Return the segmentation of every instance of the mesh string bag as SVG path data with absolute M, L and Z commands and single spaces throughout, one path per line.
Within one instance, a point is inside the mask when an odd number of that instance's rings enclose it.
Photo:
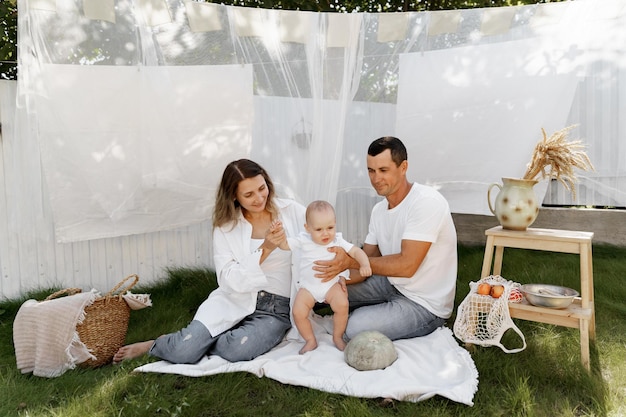
M 507 353 L 517 353 L 527 348 L 524 336 L 511 318 L 508 305 L 509 302 L 521 302 L 522 298 L 519 288 L 520 284 L 505 279 L 497 274 L 480 279 L 478 282 L 470 282 L 470 291 L 459 306 L 453 328 L 454 333 L 457 338 L 465 343 L 483 346 L 497 346 Z M 510 329 L 519 335 L 522 341 L 522 347 L 509 349 L 501 343 L 502 336 Z M 482 283 L 487 283 L 491 285 L 500 285 L 504 286 L 504 291 L 500 297 L 496 298 L 489 295 L 482 295 L 477 292 L 478 286 Z

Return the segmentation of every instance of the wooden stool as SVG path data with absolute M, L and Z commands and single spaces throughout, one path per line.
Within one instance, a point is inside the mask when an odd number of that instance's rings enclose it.
M 530 305 L 525 299 L 523 303 L 509 303 L 510 317 L 580 329 L 581 363 L 590 371 L 590 361 L 589 340 L 595 340 L 595 319 L 591 241 L 593 236 L 591 232 L 530 228 L 524 231 L 508 230 L 498 226 L 485 231 L 487 239 L 481 277 L 501 274 L 502 264 L 505 247 L 527 249 L 578 254 L 580 259 L 580 297 L 576 297 L 571 305 L 565 309 L 555 309 Z M 490 273 L 493 261 L 493 272 Z

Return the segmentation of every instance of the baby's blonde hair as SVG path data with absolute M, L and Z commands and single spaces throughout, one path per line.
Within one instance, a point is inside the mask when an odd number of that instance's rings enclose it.
M 306 213 L 306 219 L 307 223 L 310 222 L 310 214 L 314 212 L 322 212 L 328 210 L 332 211 L 333 215 L 335 214 L 334 208 L 329 202 L 322 200 L 317 200 L 312 202 L 307 206 Z

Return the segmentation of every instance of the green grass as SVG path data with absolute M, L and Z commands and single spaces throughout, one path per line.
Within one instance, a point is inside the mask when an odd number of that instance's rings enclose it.
M 341 415 L 347 417 L 380 416 L 546 416 L 626 416 L 626 249 L 595 245 L 593 254 L 597 325 L 597 342 L 592 347 L 592 372 L 588 373 L 581 365 L 578 330 L 517 320 L 528 344 L 527 350 L 516 354 L 506 354 L 496 347 L 471 347 L 471 353 L 479 373 L 479 388 L 474 398 L 475 405 L 470 407 L 437 396 L 419 403 L 355 398 L 287 385 L 246 373 L 224 374 L 200 378 L 148 373 L 131 373 L 134 368 L 152 359 L 145 357 L 116 366 L 105 366 L 96 370 L 74 369 L 57 378 L 49 379 L 20 374 L 16 367 L 12 339 L 12 322 L 19 307 L 26 298 L 43 299 L 55 289 L 41 290 L 22 299 L 0 303 L 0 416 L 216 416 L 285 416 L 320 417 Z M 134 342 L 178 329 L 190 320 L 196 308 L 216 284 L 214 273 L 202 270 L 179 269 L 167 271 L 166 279 L 158 285 L 133 289 L 135 293 L 150 292 L 154 307 L 132 312 L 127 341 Z M 507 279 L 523 282 L 549 282 L 578 288 L 578 257 L 574 255 L 507 249 L 502 274 Z M 482 263 L 483 247 L 460 247 L 459 252 L 459 274 L 456 305 L 466 296 L 469 281 L 478 280 Z M 517 346 L 518 339 L 511 331 L 504 336 L 505 346 Z M 452 327 L 453 317 L 447 325 Z

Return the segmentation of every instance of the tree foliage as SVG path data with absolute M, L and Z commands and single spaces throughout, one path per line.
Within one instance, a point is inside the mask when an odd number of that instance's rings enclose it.
M 16 0 L 0 1 L 0 79 L 15 79 L 17 74 L 17 5 Z
M 259 8 L 329 12 L 370 12 L 375 13 L 386 12 L 427 11 L 508 6 L 551 2 L 548 0 L 381 0 L 244 0 L 226 0 L 219 3 L 230 5 Z M 17 23 L 18 13 L 17 0 L 1 0 L 0 5 L 0 79 L 17 79 Z
M 220 3 L 231 5 L 264 8 L 326 12 L 397 12 L 446 10 L 474 8 L 497 7 L 551 2 L 551 0 L 234 0 L 230 1 L 226 0 Z
M 220 3 L 231 5 L 275 9 L 327 12 L 394 12 L 446 10 L 472 8 L 496 7 L 550 2 L 550 0 L 381 0 L 257 0 L 227 0 Z

